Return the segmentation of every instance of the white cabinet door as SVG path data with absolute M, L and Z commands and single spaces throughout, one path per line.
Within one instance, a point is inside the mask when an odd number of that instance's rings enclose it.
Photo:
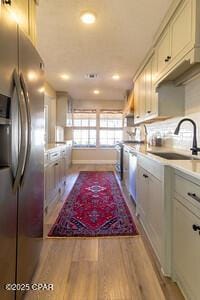
M 197 225 L 200 226 L 200 219 L 197 217 L 188 209 L 178 201 L 174 200 L 173 237 L 173 263 L 176 275 L 179 283 L 188 297 L 188 299 L 195 300 L 199 300 L 200 294 L 200 236 L 198 231 L 194 231 L 193 225 Z
M 145 68 L 141 75 L 140 88 L 140 98 L 139 96 L 140 102 L 140 119 L 141 121 L 144 120 L 145 116 L 146 102 L 146 70 Z
M 152 115 L 152 59 L 150 59 L 150 60 L 147 64 L 145 68 L 145 96 L 146 94 L 145 101 L 145 116 L 147 116 L 148 117 L 151 113 Z
M 149 185 L 148 174 L 142 167 L 138 166 L 136 182 L 137 199 L 136 200 L 138 208 L 138 211 L 143 224 L 144 224 L 146 228 L 147 225 L 147 217 L 148 209 L 149 193 L 148 195 Z
M 156 55 L 154 54 L 152 58 L 151 67 L 151 80 L 152 78 L 151 87 L 151 115 L 156 116 L 154 117 L 158 116 L 158 104 L 159 106 L 158 99 L 158 93 L 156 91 L 156 82 L 157 72 L 156 59 Z
M 176 59 L 176 61 L 181 58 L 191 49 L 192 45 L 192 1 L 190 0 L 186 0 L 175 15 L 173 19 L 172 20 L 170 27 L 171 37 L 171 57 L 172 57 L 171 61 L 174 65 Z
M 155 177 L 151 175 L 149 177 L 148 202 L 148 232 L 151 239 L 152 244 L 160 260 L 162 259 L 161 254 L 162 256 L 162 247 L 163 227 L 164 205 L 163 201 L 162 190 L 162 182 Z
M 146 95 L 145 86 L 145 71 L 143 71 L 137 79 L 135 83 L 134 92 L 134 111 L 135 121 L 134 119 L 135 124 L 137 124 L 143 121 L 145 116 L 145 99 Z
M 170 32 L 169 27 L 167 27 L 162 36 L 156 47 L 157 65 L 157 75 L 160 75 L 164 70 L 169 63 L 171 57 L 170 44 Z
M 139 82 L 139 78 L 135 81 L 134 88 L 134 118 L 135 120 L 134 121 L 136 125 L 139 121 L 140 115 L 140 111 L 139 107 L 140 103 L 139 98 L 139 93 L 140 89 Z

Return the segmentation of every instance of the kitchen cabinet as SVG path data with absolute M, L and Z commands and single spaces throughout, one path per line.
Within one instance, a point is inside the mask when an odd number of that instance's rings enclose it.
M 140 93 L 139 95 L 140 91 L 140 77 L 138 77 L 134 84 L 134 112 L 135 124 L 139 123 L 140 115 L 140 98 L 139 100 Z
M 20 27 L 26 34 L 30 38 L 34 45 L 35 45 L 36 39 L 36 1 L 34 0 L 12 0 L 9 8 L 11 11 L 13 16 L 16 20 Z
M 157 115 L 157 102 L 156 93 L 154 85 L 154 79 L 155 75 L 154 74 L 155 56 L 153 55 L 149 60 L 146 65 L 145 65 L 143 70 L 135 82 L 135 88 L 134 101 L 135 107 L 134 105 L 135 124 L 141 123 L 154 117 Z
M 200 185 L 193 182 L 193 178 L 185 178 L 177 174 L 175 176 L 173 203 L 173 274 L 174 272 L 173 279 L 177 282 L 187 299 L 195 300 L 199 300 L 200 290 L 199 282 L 200 274 L 200 230 L 198 230 L 196 226 L 200 226 Z
M 188 68 L 190 68 L 192 64 L 200 62 L 200 51 L 199 47 L 200 37 L 200 8 L 198 0 L 183 0 L 179 5 L 174 13 L 171 17 L 162 34 L 155 46 L 156 50 L 157 68 L 157 75 L 156 82 L 159 83 L 166 77 L 170 78 L 170 73 L 176 72 L 175 76 L 179 75 Z M 185 66 L 180 67 L 185 63 Z M 179 66 L 180 68 L 179 72 L 178 70 Z
M 152 174 L 142 167 L 139 162 L 138 169 L 136 190 L 137 188 L 137 203 L 138 207 L 137 210 L 139 214 L 142 223 L 145 229 L 153 247 L 160 261 L 162 258 L 162 246 L 163 228 L 164 206 L 164 198 L 162 192 L 162 184 L 161 180 L 157 178 Z
M 135 104 L 134 121 L 136 125 L 143 122 L 149 122 L 158 119 L 166 119 L 170 117 L 177 116 L 183 116 L 185 107 L 185 92 L 183 86 L 176 87 L 173 82 L 168 82 L 161 85 L 156 89 L 155 81 L 156 75 L 156 58 L 154 53 L 147 62 L 143 69 L 141 73 L 138 77 L 135 82 L 135 91 L 134 98 Z
M 170 43 L 170 31 L 168 26 L 163 33 L 157 45 L 156 49 L 157 67 L 157 74 L 161 74 L 165 68 L 171 58 Z
M 57 116 L 56 118 L 56 122 L 58 126 L 67 127 L 71 127 L 72 125 L 72 112 L 73 114 L 72 100 L 70 96 L 65 92 L 57 92 L 56 97 L 57 95 L 56 106 L 56 112 Z
M 135 152 L 131 151 L 129 153 L 129 193 L 134 201 L 136 201 L 136 182 L 137 166 L 137 154 Z
M 67 170 L 71 164 L 71 155 L 69 151 L 71 151 L 71 145 L 67 145 L 60 148 L 58 148 L 52 149 L 46 152 L 45 155 L 45 210 L 47 211 L 53 203 L 57 200 L 61 200 L 63 195 L 65 191 Z
M 138 165 L 137 172 L 136 182 L 137 200 L 137 212 L 139 213 L 140 219 L 144 225 L 145 223 L 146 225 L 148 206 L 148 189 L 149 189 L 148 185 L 149 183 L 146 176 L 148 176 L 146 172 L 142 167 Z
M 125 105 L 124 112 L 123 112 L 125 117 L 128 117 L 133 116 L 134 112 L 134 89 L 132 89 L 129 94 L 127 101 Z

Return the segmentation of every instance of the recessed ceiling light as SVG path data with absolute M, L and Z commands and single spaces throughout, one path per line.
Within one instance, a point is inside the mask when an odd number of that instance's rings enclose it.
M 90 12 L 86 12 L 82 14 L 80 18 L 83 23 L 87 24 L 91 24 L 95 23 L 96 19 L 96 18 L 95 14 L 94 14 Z
M 85 75 L 85 78 L 88 79 L 97 79 L 98 78 L 98 74 L 96 73 L 89 73 Z
M 94 90 L 93 93 L 97 95 L 101 93 L 100 92 L 99 90 Z
M 119 74 L 114 74 L 112 77 L 113 80 L 119 80 L 120 78 Z
M 67 74 L 61 74 L 61 78 L 64 80 L 68 80 L 69 79 L 69 75 Z
M 37 73 L 33 71 L 29 71 L 27 76 L 30 82 L 31 81 L 35 81 L 39 78 L 38 77 Z

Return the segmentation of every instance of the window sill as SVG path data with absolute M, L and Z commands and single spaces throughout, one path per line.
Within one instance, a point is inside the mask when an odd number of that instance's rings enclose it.
M 115 148 L 115 146 L 111 147 L 103 147 L 99 146 L 101 147 L 72 147 L 73 150 L 114 150 Z

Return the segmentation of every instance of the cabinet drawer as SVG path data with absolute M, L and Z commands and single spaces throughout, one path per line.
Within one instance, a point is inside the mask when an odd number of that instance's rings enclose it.
M 65 157 L 66 155 L 66 151 L 67 153 L 66 149 L 67 148 L 63 149 L 60 151 L 60 153 L 61 157 Z
M 200 249 L 200 238 L 198 230 L 195 229 L 195 226 L 200 226 L 200 219 L 197 217 L 188 209 L 178 201 L 175 201 L 174 204 L 173 239 L 173 266 L 175 274 L 176 279 L 183 290 L 188 299 L 199 299 L 200 291 L 199 281 L 200 275 L 200 255 L 199 257 Z
M 139 156 L 138 159 L 138 163 L 142 168 L 146 170 L 155 177 L 159 179 L 160 180 L 162 180 L 163 175 L 162 177 L 163 171 L 162 173 L 163 167 L 163 166 L 156 162 L 143 156 Z
M 51 152 L 53 153 L 49 153 L 49 160 L 52 161 L 59 159 L 60 155 L 60 152 Z
M 176 193 L 181 196 L 186 200 L 190 202 L 193 205 L 198 208 L 200 208 L 200 185 L 198 185 L 178 175 L 175 175 L 174 188 L 175 193 Z

